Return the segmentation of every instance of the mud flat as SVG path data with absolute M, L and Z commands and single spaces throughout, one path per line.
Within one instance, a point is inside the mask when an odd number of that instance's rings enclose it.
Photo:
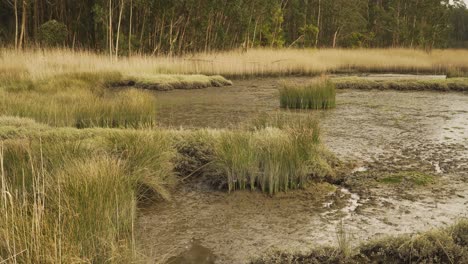
M 142 210 L 137 223 L 137 241 L 150 262 L 191 263 L 245 263 L 275 250 L 304 253 L 320 245 L 336 245 L 336 229 L 338 224 L 343 222 L 353 245 L 386 235 L 414 233 L 448 225 L 463 217 L 468 217 L 468 98 L 466 94 L 456 93 L 341 90 L 337 96 L 337 108 L 329 111 L 297 112 L 302 115 L 316 115 L 320 120 L 326 145 L 342 159 L 354 163 L 355 170 L 338 186 L 322 183 L 315 184 L 304 190 L 279 194 L 272 197 L 260 193 L 246 191 L 229 193 L 211 189 L 201 184 L 187 184 L 176 193 L 172 202 L 160 203 Z M 278 79 L 256 79 L 235 82 L 234 86 L 227 88 L 210 88 L 194 91 L 173 91 L 157 94 L 160 104 L 159 122 L 168 127 L 212 127 L 219 128 L 239 125 L 264 112 L 273 113 L 279 108 L 277 87 Z M 391 175 L 401 175 L 402 172 L 429 175 L 431 181 L 425 182 L 411 181 L 403 177 L 402 181 L 383 181 Z

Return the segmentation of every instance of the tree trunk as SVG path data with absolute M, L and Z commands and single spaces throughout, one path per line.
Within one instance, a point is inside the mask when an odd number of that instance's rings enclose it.
M 18 49 L 18 34 L 19 30 L 18 13 L 18 9 L 17 0 L 14 0 L 14 7 L 15 23 L 15 49 Z
M 122 18 L 122 15 L 124 7 L 124 2 L 125 1 L 121 0 L 120 5 L 119 19 L 118 21 L 117 32 L 116 41 L 115 48 L 116 46 L 115 53 L 115 59 L 117 60 L 118 58 L 119 44 L 120 30 Z
M 111 60 L 113 56 L 113 43 L 112 26 L 112 0 L 109 0 L 109 53 Z
M 334 35 L 333 39 L 333 43 L 332 47 L 335 48 L 336 46 L 337 39 L 340 29 L 339 27 L 335 32 Z
M 131 56 L 132 47 L 131 46 L 132 28 L 133 10 L 132 1 L 134 0 L 131 0 L 130 3 L 130 10 L 129 27 L 128 44 L 128 56 Z
M 27 11 L 27 1 L 25 0 L 23 0 L 22 5 L 22 18 L 21 27 L 21 31 L 19 39 L 19 47 L 22 48 L 23 48 L 24 44 L 26 41 L 26 29 Z
M 317 25 L 317 29 L 318 29 L 316 34 L 315 43 L 315 47 L 317 48 L 319 40 L 320 29 L 321 13 L 321 0 L 319 0 L 318 12 Z
M 171 20 L 169 35 L 169 56 L 172 56 L 173 42 L 173 27 L 174 23 L 173 21 L 173 17 L 172 15 Z
M 33 17 L 34 35 L 33 37 L 36 42 L 37 39 L 37 34 L 39 25 L 38 14 L 38 0 L 35 0 L 34 3 L 34 12 Z
M 147 9 L 144 9 L 143 16 L 142 25 L 141 30 L 140 37 L 139 41 L 140 45 L 139 53 L 142 53 L 143 49 L 144 48 L 142 44 L 145 28 L 147 12 Z
M 255 44 L 256 33 L 257 33 L 258 20 L 256 20 L 255 23 L 254 31 L 252 41 L 251 48 L 253 48 Z

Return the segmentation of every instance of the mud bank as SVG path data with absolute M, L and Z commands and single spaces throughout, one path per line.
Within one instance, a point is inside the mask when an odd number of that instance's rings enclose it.
M 321 121 L 325 144 L 343 160 L 354 163 L 356 169 L 338 189 L 326 184 L 315 185 L 305 190 L 283 194 L 272 197 L 254 192 L 237 192 L 230 194 L 211 190 L 202 185 L 187 185 L 181 188 L 170 203 L 161 203 L 141 211 L 137 223 L 138 243 L 149 262 L 171 260 L 177 261 L 200 257 L 208 263 L 244 263 L 278 250 L 283 252 L 306 253 L 319 246 L 336 246 L 336 227 L 342 220 L 353 245 L 390 234 L 394 235 L 418 232 L 451 224 L 468 214 L 468 97 L 464 94 L 454 93 L 376 91 L 343 90 L 337 94 L 337 109 L 326 111 L 301 111 L 296 114 L 317 116 Z M 222 127 L 237 126 L 264 112 L 274 113 L 280 106 L 277 97 L 277 79 L 241 80 L 228 89 L 207 89 L 196 91 L 172 91 L 157 95 L 162 104 L 159 111 L 160 123 L 169 127 Z M 404 183 L 396 184 L 385 184 L 378 180 L 383 173 L 397 173 L 402 171 L 419 171 L 434 175 L 435 181 L 427 185 L 419 186 Z

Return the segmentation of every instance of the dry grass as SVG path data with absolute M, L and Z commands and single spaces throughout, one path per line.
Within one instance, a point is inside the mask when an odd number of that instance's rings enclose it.
M 212 76 L 198 75 L 191 75 L 169 74 L 134 74 L 136 75 L 127 76 L 123 77 L 121 84 L 126 85 L 131 85 L 136 87 L 150 90 L 165 91 L 177 89 L 198 89 L 210 87 L 217 87 L 228 86 L 232 85 L 232 82 L 219 75 Z
M 111 61 L 108 57 L 88 52 L 75 52 L 64 50 L 30 51 L 17 52 L 6 49 L 0 51 L 0 72 L 12 74 L 28 74 L 34 79 L 39 79 L 58 74 L 80 72 L 119 72 L 125 75 L 142 74 L 197 74 L 231 76 L 257 76 L 299 74 L 316 75 L 324 72 L 345 71 L 414 73 L 443 73 L 456 72 L 458 76 L 468 72 L 468 50 L 433 50 L 430 54 L 419 50 L 403 49 L 357 49 L 353 50 L 333 49 L 316 50 L 310 49 L 285 49 L 281 50 L 261 49 L 252 49 L 245 53 L 234 51 L 205 54 L 194 54 L 181 57 L 163 57 L 137 56 Z

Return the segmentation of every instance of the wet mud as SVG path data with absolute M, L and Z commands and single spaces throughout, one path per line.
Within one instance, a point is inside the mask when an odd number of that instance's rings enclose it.
M 137 244 L 150 263 L 245 263 L 257 257 L 277 250 L 302 253 L 321 245 L 336 245 L 337 226 L 343 223 L 354 244 L 383 236 L 424 231 L 434 227 L 445 226 L 463 217 L 468 217 L 468 95 L 452 93 L 342 90 L 337 93 L 337 108 L 333 110 L 299 113 L 314 115 L 320 119 L 325 144 L 341 159 L 355 164 L 355 168 L 340 187 L 327 184 L 315 184 L 304 190 L 280 194 L 273 197 L 257 192 L 243 191 L 229 194 L 200 186 L 184 185 L 175 193 L 171 202 L 155 204 L 141 211 L 137 223 Z M 173 91 L 157 94 L 160 103 L 158 116 L 162 125 L 170 127 L 209 127 L 218 128 L 238 125 L 262 113 L 278 111 L 279 105 L 277 88 L 279 79 L 236 80 L 234 86 L 193 91 Z M 425 185 L 410 184 L 404 181 L 400 183 L 383 183 L 380 179 L 386 175 L 404 171 L 415 171 L 433 175 L 435 181 Z M 300 82 L 308 78 L 295 78 Z

